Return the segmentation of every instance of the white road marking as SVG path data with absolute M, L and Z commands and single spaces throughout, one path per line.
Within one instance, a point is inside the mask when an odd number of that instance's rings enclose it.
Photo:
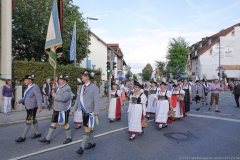
M 68 144 L 61 145 L 46 149 L 32 153 L 21 156 L 15 158 L 9 159 L 12 160 L 17 160 L 30 157 L 36 155 L 47 152 L 55 150 L 61 148 L 69 146 L 76 144 L 83 141 L 82 140 L 82 139 L 75 141 Z M 127 129 L 129 127 L 125 127 L 111 131 L 96 135 L 96 136 L 93 137 L 95 138 L 100 137 L 113 133 Z M 147 122 L 151 122 L 155 120 L 150 120 Z
M 218 114 L 231 116 L 232 115 L 228 114 L 218 113 Z
M 240 122 L 240 120 L 235 119 L 225 118 L 213 116 L 200 115 L 192 114 L 188 114 L 188 116 L 199 117 L 204 118 L 215 119 L 229 121 L 236 122 Z

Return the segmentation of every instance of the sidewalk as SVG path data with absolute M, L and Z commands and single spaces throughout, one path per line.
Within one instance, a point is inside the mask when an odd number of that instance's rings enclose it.
M 26 111 L 12 111 L 9 116 L 5 115 L 4 113 L 0 113 L 0 127 L 11 125 L 23 123 L 27 122 L 26 121 Z M 48 109 L 43 109 L 41 113 L 37 113 L 37 118 L 38 120 L 42 120 L 51 119 L 52 114 L 52 110 L 49 111 Z M 108 106 L 108 97 L 102 97 L 100 100 L 100 109 L 103 110 L 107 108 Z

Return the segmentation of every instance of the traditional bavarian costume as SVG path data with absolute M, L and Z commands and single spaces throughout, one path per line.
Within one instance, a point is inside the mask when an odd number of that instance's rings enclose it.
M 184 100 L 185 108 L 185 112 L 189 112 L 190 110 L 190 100 L 191 102 L 190 98 L 190 94 L 192 91 L 192 87 L 188 84 L 186 87 L 184 84 L 182 88 L 185 92 Z
M 146 94 L 140 93 L 140 95 L 136 95 L 132 94 L 130 97 L 130 102 L 129 107 L 127 113 L 128 111 L 128 133 L 133 135 L 130 137 L 130 141 L 131 140 L 135 139 L 135 134 L 139 133 L 143 133 L 143 129 L 144 129 L 141 124 L 141 120 L 144 118 L 145 114 L 146 103 L 147 99 L 145 95 Z
M 171 98 L 171 92 L 166 89 L 162 92 L 161 89 L 156 96 L 155 98 L 159 101 L 157 101 L 156 110 L 155 123 L 158 124 L 160 129 L 167 126 L 168 115 L 169 107 L 169 103 L 168 98 Z
M 208 93 L 210 92 L 209 86 L 210 86 L 203 78 L 203 82 L 202 85 L 204 89 L 204 96 L 202 100 L 203 104 L 205 102 L 206 105 L 208 105 L 207 101 L 208 97 Z
M 148 119 L 150 116 L 150 114 L 155 114 L 155 108 L 154 107 L 156 106 L 156 102 L 154 105 L 153 102 L 155 97 L 159 89 L 160 88 L 155 87 L 157 88 L 152 88 L 149 90 L 149 94 L 147 106 L 146 112 L 147 116 Z
M 184 117 L 185 109 L 184 103 L 183 99 L 181 100 L 178 99 L 182 96 L 184 96 L 185 92 L 186 91 L 182 90 L 177 91 L 173 90 L 172 95 L 172 97 L 176 97 L 171 99 L 174 101 L 172 101 L 173 107 L 173 111 L 175 111 L 175 118 L 180 118 Z M 176 105 L 173 104 L 176 103 Z
M 110 119 L 110 123 L 112 123 L 114 119 L 120 120 L 121 118 L 121 100 L 120 102 L 121 91 L 116 89 L 115 91 L 112 90 L 110 94 L 111 94 L 111 98 L 109 106 L 108 118 Z

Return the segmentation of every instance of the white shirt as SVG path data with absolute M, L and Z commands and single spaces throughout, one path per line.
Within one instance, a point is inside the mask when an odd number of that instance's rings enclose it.
M 110 92 L 111 95 L 115 95 L 116 91 L 116 90 L 111 90 L 111 94 Z M 117 90 L 117 95 L 120 97 L 121 95 L 121 91 L 119 90 Z
M 179 94 L 179 90 L 177 91 L 174 90 L 172 94 Z M 180 94 L 185 94 L 185 91 L 184 90 L 180 90 Z
M 167 97 L 170 98 L 171 98 L 172 94 L 171 91 L 167 90 L 164 90 L 163 93 L 160 89 L 159 91 L 155 96 L 156 99 L 158 99 L 158 95 L 163 96 L 165 96 L 165 93 Z M 166 93 L 166 91 L 167 91 L 167 92 Z
M 189 91 L 192 91 L 192 89 L 191 85 L 186 85 L 188 86 L 183 86 L 182 89 L 189 89 Z

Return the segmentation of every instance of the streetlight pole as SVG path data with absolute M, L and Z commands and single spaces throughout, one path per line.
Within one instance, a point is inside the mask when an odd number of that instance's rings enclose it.
M 220 68 L 221 64 L 221 57 L 220 53 L 221 55 L 220 48 L 220 32 L 219 34 L 219 83 L 220 81 L 220 76 L 221 66 Z
M 88 68 L 88 29 L 89 31 L 88 24 L 88 19 L 91 20 L 99 20 L 97 18 L 93 18 L 87 17 L 87 35 L 86 40 L 87 38 L 86 42 L 87 40 L 86 51 L 86 57 L 87 55 L 86 62 L 87 60 L 86 65 L 87 65 L 86 68 Z M 91 67 L 90 66 L 90 68 L 91 68 Z

